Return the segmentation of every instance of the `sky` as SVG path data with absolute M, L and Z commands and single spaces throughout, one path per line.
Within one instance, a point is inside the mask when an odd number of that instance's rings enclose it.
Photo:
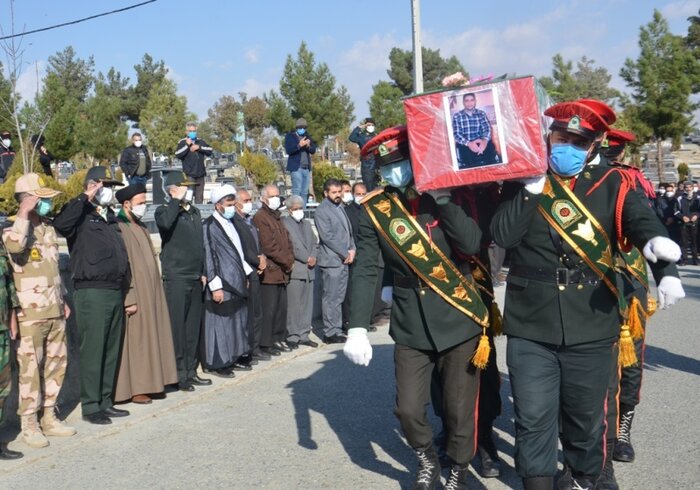
M 156 60 L 163 59 L 181 94 L 187 97 L 189 109 L 203 119 L 218 97 L 246 92 L 251 97 L 278 88 L 287 55 L 295 56 L 303 40 L 319 62 L 327 63 L 338 84 L 346 86 L 354 102 L 356 121 L 369 115 L 367 102 L 377 81 L 387 79 L 390 48 L 412 49 L 411 0 L 300 0 L 296 2 L 277 0 L 159 0 L 143 7 L 69 26 L 23 37 L 23 66 L 18 88 L 24 97 L 33 98 L 45 70 L 49 56 L 71 44 L 80 58 L 94 57 L 97 71 L 106 72 L 113 66 L 135 82 L 134 67 L 148 51 Z M 548 1 L 497 0 L 488 2 L 472 2 L 465 0 L 420 0 L 422 45 L 439 50 L 444 57 L 455 55 L 471 76 L 510 73 L 541 76 L 551 74 L 553 54 L 560 53 L 568 60 L 577 60 L 585 55 L 610 71 L 614 88 L 626 89 L 617 73 L 627 57 L 637 58 L 639 27 L 651 21 L 654 8 L 661 10 L 675 34 L 687 33 L 687 17 L 699 14 L 700 0 L 570 0 Z M 142 0 L 18 0 L 14 3 L 16 32 L 45 27 L 132 5 Z M 1 0 L 0 26 L 5 34 L 10 32 L 9 0 Z

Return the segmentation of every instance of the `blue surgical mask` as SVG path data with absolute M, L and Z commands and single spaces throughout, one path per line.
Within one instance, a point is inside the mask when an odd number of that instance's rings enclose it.
M 231 205 L 223 208 L 223 214 L 222 214 L 225 219 L 231 219 L 235 216 L 236 212 L 236 208 L 235 205 Z
M 562 177 L 571 177 L 577 175 L 585 166 L 586 162 L 587 150 L 582 149 L 570 144 L 552 144 L 549 160 L 550 166 L 553 172 Z
M 51 210 L 53 206 L 52 199 L 48 198 L 43 198 L 36 204 L 36 211 L 39 216 L 46 216 Z
M 306 132 L 306 128 L 297 128 L 296 131 L 298 135 L 303 136 Z
M 188 137 L 193 140 L 197 138 L 197 132 L 195 131 L 191 131 L 187 133 L 187 135 Z
M 383 180 L 389 183 L 391 186 L 403 189 L 412 181 L 413 177 L 412 169 L 410 164 L 410 160 L 407 159 L 380 167 L 380 174 Z

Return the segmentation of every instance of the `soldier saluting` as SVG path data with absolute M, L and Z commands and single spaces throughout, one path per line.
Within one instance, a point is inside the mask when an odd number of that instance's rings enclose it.
M 397 394 L 395 411 L 407 440 L 416 453 L 419 463 L 414 489 L 433 489 L 439 481 L 441 470 L 425 408 L 430 401 L 430 386 L 433 370 L 437 368 L 444 397 L 447 443 L 446 452 L 452 463 L 446 488 L 465 489 L 468 466 L 476 448 L 475 425 L 479 370 L 467 364 L 475 352 L 478 336 L 488 324 L 488 313 L 471 277 L 462 275 L 455 264 L 457 250 L 466 256 L 479 252 L 481 233 L 478 225 L 443 191 L 420 194 L 414 189 L 406 127 L 398 126 L 381 132 L 363 147 L 362 155 L 374 154 L 382 178 L 391 185 L 367 195 L 362 202 L 363 208 L 358 221 L 357 261 L 353 272 L 352 309 L 344 353 L 355 364 L 368 365 L 372 356 L 372 349 L 366 333 L 369 326 L 378 271 L 378 259 L 380 250 L 387 270 L 393 274 L 393 305 L 391 315 L 390 334 L 396 343 L 394 355 Z
M 605 433 L 604 406 L 608 381 L 613 364 L 612 351 L 619 338 L 631 345 L 626 317 L 628 311 L 623 294 L 618 289 L 612 255 L 627 242 L 639 248 L 651 263 L 662 305 L 672 305 L 685 295 L 674 262 L 681 256 L 678 246 L 667 237 L 665 230 L 651 210 L 632 192 L 625 192 L 633 187 L 625 171 L 598 164 L 597 144 L 609 129 L 602 116 L 589 106 L 574 101 L 551 106 L 544 114 L 554 119 L 548 137 L 548 175 L 527 180 L 525 187 L 496 211 L 491 228 L 496 243 L 511 250 L 511 266 L 505 302 L 504 331 L 508 336 L 507 358 L 516 416 L 515 465 L 526 490 L 551 490 L 557 469 L 557 437 L 561 436 L 565 464 L 572 470 L 572 488 L 592 489 L 603 466 Z

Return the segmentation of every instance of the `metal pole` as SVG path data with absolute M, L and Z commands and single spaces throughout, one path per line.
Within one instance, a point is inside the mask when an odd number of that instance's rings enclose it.
M 414 71 L 413 69 L 414 80 L 413 89 L 416 94 L 423 92 L 423 76 L 422 53 L 422 46 L 420 34 L 420 0 L 411 0 L 412 8 L 412 23 L 413 45 L 413 51 Z

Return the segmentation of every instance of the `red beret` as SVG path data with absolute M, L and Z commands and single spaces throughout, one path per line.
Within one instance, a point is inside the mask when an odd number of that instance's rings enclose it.
M 609 129 L 609 127 L 605 120 L 595 111 L 587 105 L 576 102 L 566 102 L 556 104 L 544 111 L 545 115 L 553 118 L 554 122 L 551 124 L 550 129 L 562 130 L 588 138 L 593 139 Z
M 599 100 L 593 99 L 579 99 L 574 102 L 576 102 L 585 105 L 592 109 L 595 112 L 609 125 L 614 124 L 617 118 L 616 114 L 612 108 L 605 103 Z
M 611 129 L 606 136 L 607 145 L 603 144 L 602 146 L 612 147 L 619 146 L 623 146 L 627 143 L 635 140 L 635 136 L 633 133 L 616 129 Z
M 375 156 L 375 161 L 378 167 L 410 158 L 407 129 L 405 125 L 401 125 L 385 129 L 379 133 L 365 144 L 361 150 L 361 157 L 363 158 L 371 154 Z

